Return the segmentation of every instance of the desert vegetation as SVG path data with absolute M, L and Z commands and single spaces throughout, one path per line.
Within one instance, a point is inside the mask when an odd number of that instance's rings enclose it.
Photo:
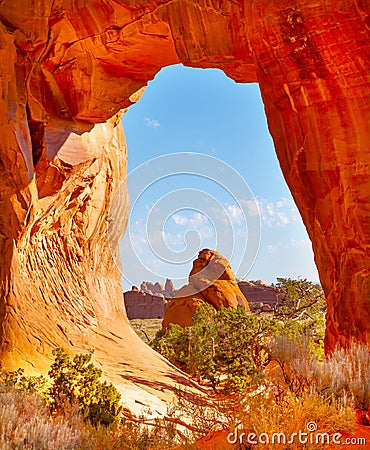
M 91 354 L 79 354 L 72 359 L 63 349 L 59 348 L 54 351 L 55 360 L 49 371 L 50 381 L 43 377 L 26 376 L 22 370 L 2 374 L 0 385 L 0 449 L 48 450 L 103 449 L 107 450 L 165 448 L 170 447 L 180 442 L 176 437 L 174 422 L 157 420 L 150 426 L 144 426 L 140 420 L 125 419 L 122 413 L 121 395 L 113 385 L 100 380 L 101 371 L 91 363 Z
M 320 288 L 304 280 L 279 279 L 280 304 L 270 313 L 257 310 L 248 315 L 244 308 L 222 308 L 218 311 L 208 305 L 199 308 L 194 317 L 194 326 L 185 328 L 172 324 L 167 331 L 158 331 L 151 342 L 151 346 L 209 390 L 208 400 L 193 397 L 179 387 L 175 400 L 168 407 L 167 415 L 149 423 L 143 410 L 143 417 L 132 417 L 124 408 L 125 401 L 114 386 L 101 380 L 101 371 L 92 364 L 90 354 L 71 357 L 62 349 L 54 349 L 54 361 L 49 370 L 49 379 L 26 376 L 22 370 L 2 374 L 0 386 L 0 448 L 9 449 L 162 449 L 197 449 L 196 442 L 213 432 L 239 433 L 234 448 L 276 448 L 276 443 L 256 443 L 251 446 L 246 440 L 247 433 L 252 432 L 258 436 L 273 430 L 288 436 L 306 428 L 308 423 L 314 423 L 318 430 L 325 433 L 353 433 L 356 426 L 355 408 L 365 411 L 370 407 L 370 355 L 368 347 L 357 343 L 347 350 L 339 349 L 325 358 L 322 345 L 325 319 L 325 302 Z M 156 321 L 149 324 L 150 331 L 144 329 L 144 322 L 137 322 L 137 328 L 146 331 L 141 335 L 145 341 L 154 336 L 154 328 L 160 324 Z M 284 448 L 318 449 L 316 442 L 303 444 L 286 444 Z M 191 417 L 192 423 L 184 422 L 184 417 Z
M 222 383 L 222 388 L 231 391 L 244 389 L 263 375 L 263 370 L 271 360 L 276 339 L 283 336 L 287 339 L 295 339 L 299 336 L 305 335 L 309 339 L 312 350 L 320 358 L 323 354 L 323 343 L 325 327 L 325 300 L 321 288 L 306 280 L 297 280 L 278 278 L 279 302 L 272 313 L 264 313 L 256 307 L 251 315 L 241 306 L 236 309 L 223 307 L 218 311 L 208 304 L 202 305 L 195 314 L 193 326 L 184 328 L 172 323 L 167 331 L 160 330 L 150 345 L 177 366 L 188 373 L 199 381 L 209 381 L 215 390 Z

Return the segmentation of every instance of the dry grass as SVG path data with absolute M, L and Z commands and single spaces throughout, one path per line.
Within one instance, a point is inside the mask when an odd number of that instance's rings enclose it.
M 64 416 L 52 417 L 47 405 L 38 393 L 28 393 L 13 386 L 0 385 L 0 450 L 134 450 L 167 449 L 178 445 L 184 442 L 175 431 L 176 424 L 159 420 L 154 426 L 123 419 L 119 422 L 107 427 L 101 426 L 94 426 L 83 420 L 77 409 L 69 409 Z
M 370 406 L 370 352 L 369 348 L 363 344 L 354 344 L 348 349 L 342 349 L 335 351 L 332 355 L 322 362 L 319 368 L 319 373 L 317 377 L 317 389 L 323 394 L 338 397 L 345 395 L 353 397 L 356 406 L 360 409 L 368 409 Z
M 300 444 L 298 438 L 293 438 L 292 444 L 277 445 L 278 441 L 272 442 L 272 433 L 283 433 L 288 442 L 292 435 L 301 431 L 308 434 L 307 425 L 313 422 L 317 427 L 317 432 L 333 434 L 337 432 L 353 432 L 356 423 L 355 412 L 350 405 L 330 403 L 317 394 L 305 395 L 298 399 L 293 393 L 289 392 L 277 401 L 272 391 L 252 396 L 246 400 L 246 407 L 239 413 L 240 429 L 253 431 L 258 438 L 265 433 L 268 435 L 270 442 L 256 445 L 252 448 L 261 449 L 276 449 L 274 448 L 316 450 L 321 447 L 315 442 L 309 442 Z
M 40 450 L 89 449 L 88 435 L 85 431 L 81 421 L 68 421 L 61 418 L 57 420 L 51 420 L 48 408 L 38 393 L 27 393 L 9 386 L 0 385 L 0 449 Z
M 131 319 L 130 323 L 136 333 L 137 333 L 141 340 L 147 344 L 153 340 L 158 330 L 160 330 L 162 326 L 162 319 Z
M 337 400 L 347 398 L 352 398 L 355 406 L 360 409 L 368 409 L 370 405 L 370 349 L 365 344 L 355 343 L 348 349 L 339 349 L 321 361 L 316 358 L 310 346 L 310 342 L 306 337 L 296 338 L 292 340 L 285 336 L 279 336 L 275 341 L 272 347 L 273 358 L 279 363 L 281 371 L 276 372 L 274 382 L 283 391 L 288 389 L 298 395 L 308 391 L 329 399 Z

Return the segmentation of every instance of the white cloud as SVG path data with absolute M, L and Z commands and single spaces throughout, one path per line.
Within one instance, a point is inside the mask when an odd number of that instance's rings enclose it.
M 207 217 L 203 214 L 198 212 L 194 212 L 191 216 L 185 216 L 187 215 L 177 213 L 172 215 L 172 219 L 173 219 L 176 225 L 182 225 L 182 226 L 186 225 L 190 227 L 199 227 L 207 223 L 208 221 Z
M 281 246 L 278 244 L 279 245 L 275 245 L 269 244 L 271 245 L 267 245 L 266 250 L 267 248 L 267 253 L 271 254 L 276 253 L 280 250 Z
M 241 208 L 238 206 L 234 204 L 227 206 L 227 210 L 232 221 L 236 223 L 237 224 L 241 224 L 245 221 L 245 217 Z
M 197 231 L 202 239 L 208 239 L 212 237 L 213 235 L 213 231 L 211 227 L 209 226 L 203 226 L 198 229 L 197 230 Z
M 174 214 L 173 216 L 172 214 L 172 219 L 173 219 L 176 225 L 185 225 L 187 224 L 189 219 L 186 217 L 180 214 Z
M 302 250 L 311 249 L 311 242 L 307 239 L 303 239 L 299 240 L 291 239 L 290 241 L 291 247 L 298 250 Z
M 160 122 L 159 121 L 155 119 L 151 119 L 147 117 L 145 117 L 144 120 L 145 124 L 147 127 L 151 127 L 155 129 L 156 129 L 160 126 Z
M 250 199 L 248 200 L 241 200 L 240 203 L 246 210 L 249 216 L 257 216 L 259 215 L 258 202 L 254 199 Z
M 261 219 L 263 224 L 268 227 L 282 227 L 290 224 L 299 222 L 300 218 L 298 210 L 293 201 L 282 197 L 281 199 L 275 202 L 260 197 L 257 201 Z

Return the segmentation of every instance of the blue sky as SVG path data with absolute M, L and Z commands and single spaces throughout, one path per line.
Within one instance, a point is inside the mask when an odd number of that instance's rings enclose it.
M 270 283 L 275 282 L 277 277 L 301 277 L 318 282 L 311 245 L 304 226 L 282 175 L 268 130 L 262 102 L 257 84 L 237 84 L 218 70 L 191 69 L 179 65 L 165 68 L 149 84 L 141 99 L 123 117 L 128 150 L 129 189 L 132 203 L 128 230 L 121 246 L 125 290 L 144 281 L 162 281 L 169 275 L 178 287 L 185 282 L 193 260 L 200 248 L 207 247 L 216 248 L 228 257 L 237 276 L 252 279 L 262 279 Z

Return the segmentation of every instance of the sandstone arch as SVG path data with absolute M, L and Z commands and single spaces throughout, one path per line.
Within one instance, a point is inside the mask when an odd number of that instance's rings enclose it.
M 126 156 L 119 112 L 139 99 L 142 87 L 164 66 L 180 62 L 192 67 L 218 67 L 237 82 L 259 82 L 269 124 L 282 170 L 300 211 L 312 242 L 320 276 L 328 301 L 326 345 L 329 351 L 337 344 L 346 346 L 352 338 L 370 343 L 369 222 L 369 27 L 368 2 L 364 0 L 327 0 L 318 3 L 312 0 L 42 0 L 0 1 L 0 70 L 2 94 L 0 98 L 0 190 L 1 194 L 0 215 L 0 360 L 6 369 L 28 365 L 28 371 L 43 369 L 49 361 L 51 348 L 58 344 L 79 352 L 94 347 L 97 358 L 106 370 L 116 374 L 115 383 L 130 371 L 145 381 L 145 367 L 149 365 L 164 386 L 175 372 L 162 360 L 140 346 L 142 360 L 131 353 L 136 341 L 129 328 L 121 325 L 125 320 L 119 274 L 111 258 L 105 233 L 108 209 L 115 189 L 125 176 Z M 120 206 L 127 211 L 128 203 Z

